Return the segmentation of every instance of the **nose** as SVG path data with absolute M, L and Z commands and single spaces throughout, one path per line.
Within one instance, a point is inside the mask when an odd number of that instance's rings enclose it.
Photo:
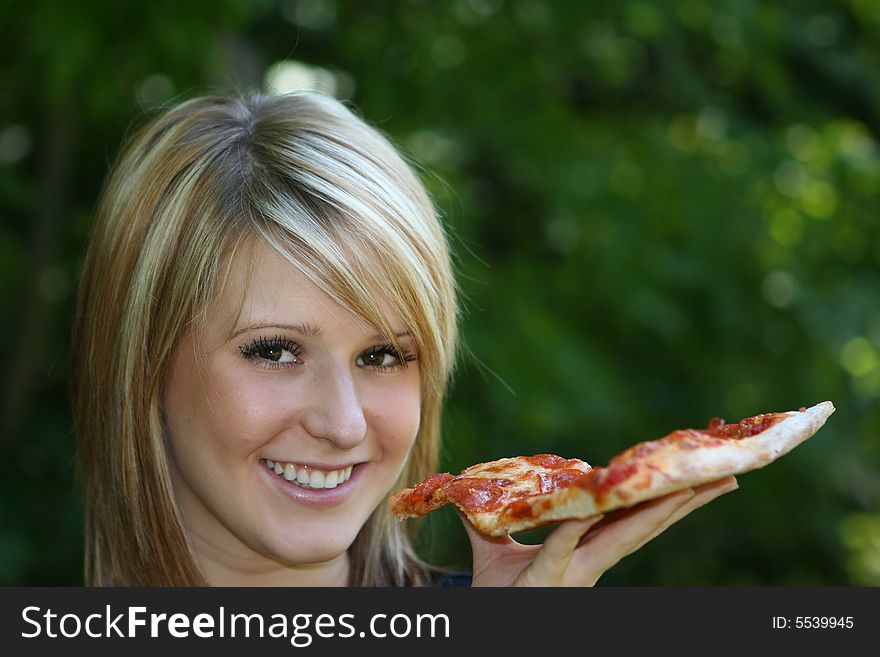
M 306 411 L 303 416 L 303 427 L 311 436 L 328 441 L 342 449 L 350 449 L 363 441 L 366 435 L 367 424 L 364 412 L 351 371 L 344 367 L 325 368 L 315 376 Z

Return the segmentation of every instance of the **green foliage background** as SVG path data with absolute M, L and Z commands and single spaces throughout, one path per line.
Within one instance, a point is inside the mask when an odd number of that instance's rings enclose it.
M 877 585 L 880 581 L 880 306 L 878 299 L 880 252 L 880 75 L 880 4 L 871 0 L 542 2 L 534 0 L 360 2 L 288 0 L 123 3 L 104 1 L 19 3 L 5 0 L 0 5 L 0 319 L 4 330 L 0 452 L 0 585 L 81 584 L 82 511 L 73 476 L 73 438 L 66 394 L 68 332 L 77 274 L 102 178 L 125 136 L 161 105 L 208 91 L 262 87 L 272 66 L 286 60 L 352 103 L 420 164 L 452 236 L 466 309 L 463 332 L 469 353 L 461 362 L 449 403 L 443 465 L 449 470 L 516 453 L 554 452 L 602 464 L 623 447 L 719 416 L 734 420 L 760 412 L 793 409 L 831 398 L 839 410 L 816 437 L 770 468 L 740 477 L 740 489 L 693 515 L 607 573 L 602 583 L 624 585 Z M 467 541 L 451 512 L 426 523 L 422 544 L 425 555 L 444 564 L 468 565 Z

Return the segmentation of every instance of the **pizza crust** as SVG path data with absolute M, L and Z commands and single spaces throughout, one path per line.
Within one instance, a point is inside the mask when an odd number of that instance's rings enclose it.
M 803 410 L 755 417 L 772 419 L 775 424 L 757 434 L 731 438 L 712 435 L 708 431 L 688 430 L 676 431 L 663 438 L 638 444 L 619 454 L 604 468 L 590 468 L 587 462 L 546 455 L 510 458 L 472 466 L 456 477 L 447 473 L 430 477 L 413 489 L 405 489 L 392 496 L 392 510 L 398 518 L 422 515 L 450 502 L 456 505 L 480 532 L 497 536 L 535 528 L 555 521 L 589 517 L 734 475 L 762 468 L 788 452 L 818 431 L 835 409 L 831 402 L 824 402 Z M 563 476 L 551 490 L 542 489 L 541 482 L 564 470 L 573 474 Z M 493 507 L 492 495 L 504 495 Z

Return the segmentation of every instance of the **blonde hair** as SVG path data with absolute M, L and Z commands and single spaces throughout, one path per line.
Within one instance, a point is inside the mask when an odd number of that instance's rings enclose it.
M 177 345 L 186 334 L 198 334 L 222 285 L 230 263 L 258 239 L 270 245 L 320 289 L 396 345 L 394 333 L 377 304 L 376 294 L 383 296 L 411 333 L 420 351 L 421 422 L 415 445 L 398 484 L 414 482 L 435 471 L 438 459 L 442 402 L 455 360 L 458 309 L 446 237 L 423 185 L 388 140 L 334 99 L 313 92 L 279 96 L 202 97 L 170 109 L 149 123 L 123 152 L 104 189 L 82 274 L 73 334 L 71 391 L 78 441 L 78 457 L 86 504 L 86 583 L 92 585 L 173 586 L 205 584 L 191 553 L 171 482 L 162 413 L 162 392 Z M 351 546 L 352 585 L 409 585 L 425 583 L 427 567 L 418 559 L 403 529 L 380 503 Z

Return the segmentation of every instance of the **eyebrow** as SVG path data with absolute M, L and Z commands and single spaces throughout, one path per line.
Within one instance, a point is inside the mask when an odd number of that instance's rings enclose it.
M 240 328 L 234 331 L 230 336 L 230 340 L 243 333 L 248 331 L 265 329 L 270 328 L 281 329 L 293 332 L 303 336 L 312 337 L 319 336 L 321 332 L 321 328 L 307 323 L 303 324 L 298 323 L 290 324 L 258 323 Z M 411 331 L 405 331 L 394 334 L 396 338 L 411 337 Z M 383 336 L 376 334 L 370 336 L 371 340 L 383 339 Z
M 316 336 L 320 334 L 320 328 L 309 324 L 300 324 L 298 323 L 292 324 L 258 323 L 240 328 L 236 330 L 230 335 L 230 339 L 234 338 L 242 333 L 252 330 L 257 330 L 269 328 L 275 328 L 282 329 L 294 332 L 300 335 L 312 337 Z

